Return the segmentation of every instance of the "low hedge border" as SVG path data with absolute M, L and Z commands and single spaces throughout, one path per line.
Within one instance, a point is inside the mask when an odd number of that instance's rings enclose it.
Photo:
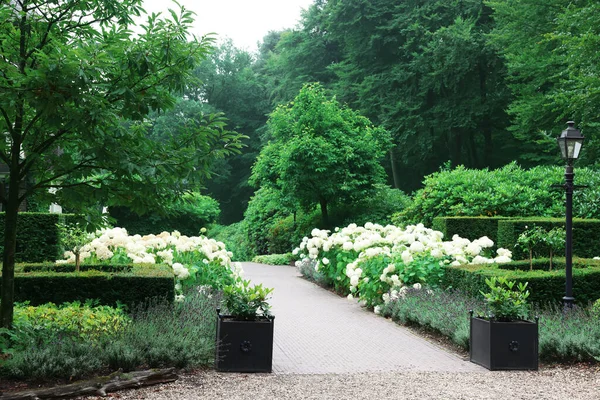
M 15 271 L 15 301 L 19 302 L 28 301 L 33 306 L 50 302 L 57 304 L 75 301 L 84 301 L 88 299 L 97 299 L 99 304 L 114 306 L 119 302 L 131 307 L 137 304 L 144 303 L 147 299 L 155 297 L 164 297 L 169 301 L 174 301 L 174 276 L 171 268 L 167 265 L 143 264 L 131 264 L 128 270 L 116 271 L 98 271 L 96 265 L 88 265 L 82 266 L 82 272 L 60 272 L 65 266 L 59 264 L 54 271 L 50 269 L 31 272 L 24 272 L 29 266 L 25 265 L 18 266 L 23 272 Z
M 65 264 L 43 263 L 28 263 L 15 266 L 15 271 L 26 272 L 60 272 L 62 273 L 75 272 L 75 264 Z M 80 272 L 94 270 L 104 272 L 131 272 L 133 267 L 131 264 L 115 265 L 107 264 L 80 264 Z
M 534 304 L 542 305 L 551 304 L 557 304 L 562 301 L 565 290 L 565 269 L 558 269 L 547 271 L 537 269 L 532 271 L 516 268 L 510 271 L 510 264 L 506 264 L 501 268 L 493 263 L 483 265 L 466 265 L 446 268 L 441 284 L 442 288 L 455 288 L 470 296 L 481 297 L 480 291 L 485 292 L 489 291 L 484 279 L 494 276 L 503 276 L 510 280 L 519 283 L 529 282 L 528 286 L 530 293 L 529 301 Z M 596 263 L 585 264 L 583 260 L 574 262 L 573 275 L 573 293 L 577 304 L 585 305 L 600 298 L 600 266 Z

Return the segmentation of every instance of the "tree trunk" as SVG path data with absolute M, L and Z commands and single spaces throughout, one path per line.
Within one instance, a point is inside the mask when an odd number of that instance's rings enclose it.
M 320 200 L 320 205 L 322 217 L 322 222 L 325 229 L 329 229 L 330 225 L 327 206 L 327 200 L 326 200 L 322 198 Z
M 530 271 L 533 270 L 532 265 L 532 257 L 533 259 L 532 252 L 532 247 L 530 247 L 529 250 L 529 255 L 530 267 Z
M 550 251 L 549 264 L 549 270 L 552 271 L 553 267 L 553 251 L 551 247 Z
M 391 167 L 394 188 L 399 189 L 400 187 L 399 175 L 397 169 L 394 151 L 396 147 L 394 147 L 389 151 Z
M 76 272 L 80 272 L 80 251 L 77 251 L 75 254 L 75 270 Z
M 13 320 L 14 294 L 14 275 L 16 244 L 17 224 L 19 201 L 19 183 L 18 174 L 11 171 L 9 187 L 9 191 L 5 213 L 4 242 L 4 248 L 2 274 L 2 292 L 0 308 L 0 327 L 5 328 L 11 328 Z

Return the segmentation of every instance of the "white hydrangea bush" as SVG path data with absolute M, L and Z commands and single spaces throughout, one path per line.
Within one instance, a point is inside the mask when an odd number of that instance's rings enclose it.
M 314 266 L 315 270 L 325 277 L 326 283 L 340 293 L 349 293 L 349 298 L 357 298 L 364 304 L 371 307 L 376 307 L 402 296 L 407 287 L 421 288 L 421 284 L 435 285 L 443 273 L 443 267 L 467 264 L 504 263 L 512 261 L 512 254 L 509 250 L 501 248 L 492 256 L 493 241 L 486 237 L 471 241 L 455 235 L 450 241 L 444 241 L 442 232 L 429 229 L 420 224 L 401 228 L 391 225 L 384 226 L 367 222 L 363 227 L 352 224 L 333 232 L 315 229 L 311 232 L 311 237 L 305 237 L 294 253 L 301 259 L 296 265 L 305 265 L 309 260 Z
M 243 271 L 240 263 L 231 262 L 232 253 L 227 251 L 224 243 L 202 236 L 188 237 L 177 231 L 171 232 L 163 232 L 157 235 L 129 235 L 125 229 L 117 228 L 98 230 L 89 243 L 81 248 L 80 256 L 81 262 L 92 263 L 102 263 L 167 264 L 171 266 L 176 279 L 176 300 L 180 301 L 184 299 L 183 291 L 185 286 L 198 283 L 196 278 L 200 276 L 211 275 L 207 278 L 217 280 L 221 279 L 227 282 L 198 282 L 202 284 L 228 284 L 243 276 Z M 63 260 L 57 260 L 57 263 L 75 263 L 75 254 L 70 251 L 65 251 Z M 203 275 L 204 270 L 212 271 Z

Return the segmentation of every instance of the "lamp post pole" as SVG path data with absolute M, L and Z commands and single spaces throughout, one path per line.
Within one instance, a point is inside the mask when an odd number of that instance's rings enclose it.
M 575 122 L 569 120 L 567 129 L 563 130 L 561 134 L 557 139 L 562 158 L 566 161 L 565 180 L 566 201 L 565 224 L 566 235 L 565 252 L 565 262 L 566 266 L 565 271 L 566 276 L 565 291 L 565 296 L 563 297 L 564 311 L 568 311 L 572 308 L 574 303 L 572 275 L 572 243 L 573 239 L 572 234 L 572 202 L 574 186 L 574 181 L 573 162 L 578 159 L 581 150 L 583 145 L 584 139 L 579 130 L 575 126 Z
M 565 295 L 563 298 L 564 310 L 567 311 L 573 307 L 574 301 L 572 290 L 572 206 L 573 188 L 574 174 L 572 164 L 567 164 L 565 172 L 566 207 L 566 219 L 565 223 L 566 233 L 565 262 L 566 266 L 565 270 L 566 278 Z

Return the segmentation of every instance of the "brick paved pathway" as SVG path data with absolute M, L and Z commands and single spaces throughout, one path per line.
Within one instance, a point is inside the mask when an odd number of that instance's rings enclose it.
M 289 374 L 355 373 L 381 371 L 436 371 L 481 372 L 485 370 L 412 333 L 408 330 L 359 306 L 356 302 L 342 298 L 303 279 L 295 267 L 283 266 L 271 266 L 253 263 L 243 263 L 244 275 L 254 283 L 260 283 L 273 288 L 272 310 L 275 317 L 275 330 L 273 364 L 273 373 Z

